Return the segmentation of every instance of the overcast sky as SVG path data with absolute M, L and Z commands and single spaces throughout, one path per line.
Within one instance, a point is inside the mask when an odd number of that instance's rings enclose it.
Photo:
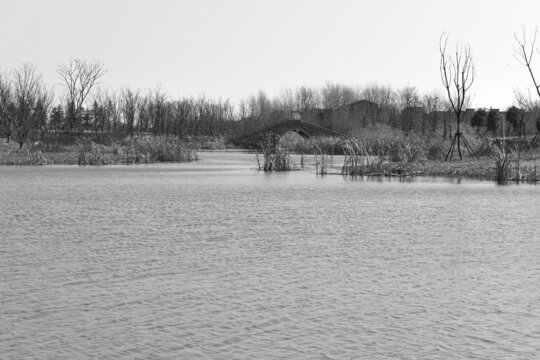
M 213 98 L 222 97 L 236 101 L 262 90 L 271 96 L 278 95 L 283 88 L 303 86 L 321 86 L 328 82 L 360 86 L 375 83 L 399 88 L 408 85 L 416 86 L 422 93 L 436 89 L 443 90 L 439 73 L 439 39 L 442 32 L 449 32 L 449 45 L 459 41 L 468 43 L 472 49 L 477 76 L 472 88 L 473 104 L 477 107 L 504 108 L 513 103 L 513 90 L 531 88 L 531 81 L 526 70 L 513 57 L 514 33 L 520 33 L 523 25 L 531 32 L 540 24 L 540 1 L 536 0 L 467 0 L 409 0 L 405 1 L 375 0 L 371 1 L 327 0 L 144 0 L 0 0 L 0 68 L 4 71 L 25 62 L 35 64 L 49 85 L 59 84 L 56 67 L 72 58 L 98 59 L 104 63 L 108 71 L 102 82 L 106 88 L 117 89 L 127 85 L 144 90 L 158 86 L 174 97 L 204 94 Z M 536 60 L 540 78 L 540 54 Z

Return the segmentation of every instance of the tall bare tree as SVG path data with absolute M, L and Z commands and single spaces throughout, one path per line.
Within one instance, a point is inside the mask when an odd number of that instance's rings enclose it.
M 440 72 L 442 83 L 446 90 L 449 101 L 456 116 L 457 125 L 457 129 L 445 160 L 448 160 L 448 157 L 452 158 L 455 146 L 457 143 L 457 148 L 460 159 L 462 159 L 461 148 L 462 141 L 470 154 L 474 156 L 474 153 L 460 130 L 460 123 L 464 105 L 468 102 L 469 90 L 473 83 L 475 78 L 475 69 L 470 48 L 468 45 L 456 44 L 456 48 L 454 56 L 447 55 L 447 45 L 448 37 L 443 33 L 440 39 L 439 50 L 440 48 Z
M 536 28 L 531 42 L 529 43 L 527 39 L 526 29 L 523 27 L 521 37 L 520 39 L 515 33 L 514 36 L 518 45 L 514 50 L 514 55 L 517 61 L 526 67 L 528 71 L 534 86 L 536 92 L 540 99 L 540 85 L 535 76 L 532 65 L 533 59 L 535 52 L 540 54 L 540 50 L 536 46 L 536 42 L 538 31 Z M 532 99 L 529 92 L 528 97 L 520 93 L 516 92 L 516 99 L 520 107 L 524 107 L 529 113 L 537 113 L 539 102 Z M 530 145 L 532 146 L 536 139 L 540 134 L 540 128 L 536 134 Z
M 134 125 L 136 125 L 135 121 L 137 120 L 137 113 L 139 109 L 140 98 L 140 94 L 138 90 L 135 91 L 127 87 L 121 90 L 121 108 L 124 118 L 125 124 L 130 135 L 133 135 Z
M 532 64 L 534 53 L 540 51 L 536 47 L 536 41 L 537 37 L 538 29 L 535 30 L 533 38 L 531 43 L 529 44 L 527 40 L 526 31 L 523 27 L 521 38 L 514 34 L 518 47 L 514 51 L 514 55 L 517 61 L 519 62 L 527 68 L 536 91 L 540 98 L 540 86 L 536 79 L 532 68 Z
M 48 113 L 48 110 L 52 102 L 52 93 L 48 91 L 43 84 L 42 77 L 36 71 L 35 67 L 29 64 L 24 64 L 18 69 L 12 70 L 13 78 L 12 82 L 13 86 L 13 93 L 12 104 L 8 110 L 11 114 L 11 124 L 13 132 L 13 138 L 22 146 L 30 136 L 31 132 L 39 127 L 43 126 Z
M 104 64 L 98 61 L 89 62 L 81 59 L 71 59 L 68 63 L 59 65 L 57 71 L 63 83 L 67 90 L 66 96 L 67 116 L 68 127 L 72 129 L 77 127 L 83 108 L 84 103 L 91 91 L 106 72 L 104 68 Z
M 398 91 L 398 98 L 399 106 L 401 113 L 401 129 L 408 132 L 412 132 L 413 131 L 415 119 L 418 115 L 423 116 L 423 114 L 417 110 L 421 103 L 420 96 L 418 91 L 415 86 L 406 86 Z

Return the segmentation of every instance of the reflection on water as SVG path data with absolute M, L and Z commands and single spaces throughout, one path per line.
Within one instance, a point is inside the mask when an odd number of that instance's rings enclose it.
M 0 354 L 10 359 L 77 358 L 197 358 L 394 359 L 446 359 L 450 358 L 527 359 L 540 357 L 540 244 L 537 223 L 540 213 L 537 203 L 540 187 L 531 186 L 498 187 L 488 182 L 453 183 L 431 179 L 410 182 L 357 180 L 335 176 L 317 177 L 310 171 L 275 174 L 258 173 L 253 153 L 202 153 L 199 163 L 123 167 L 0 167 Z

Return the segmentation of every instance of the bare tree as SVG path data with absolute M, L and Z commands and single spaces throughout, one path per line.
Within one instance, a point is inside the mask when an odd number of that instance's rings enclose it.
M 12 114 L 13 112 L 11 108 L 12 106 L 13 100 L 12 98 L 13 94 L 11 82 L 7 77 L 0 74 L 0 133 L 5 136 L 8 143 L 11 137 L 12 131 Z
M 527 125 L 531 120 L 534 122 L 540 118 L 540 99 L 533 99 L 529 90 L 526 94 L 520 91 L 515 90 L 514 95 L 514 100 L 518 107 L 524 110 L 524 116 L 522 120 L 522 130 L 523 136 L 527 135 L 526 128 L 527 130 Z
M 328 82 L 322 89 L 321 92 L 322 104 L 323 108 L 332 109 L 337 109 L 345 105 L 350 104 L 360 99 L 359 95 L 357 91 L 351 87 L 343 85 Z
M 18 69 L 12 71 L 13 79 L 13 94 L 12 103 L 8 110 L 11 115 L 11 124 L 14 138 L 19 144 L 21 148 L 32 132 L 47 117 L 48 110 L 52 101 L 52 94 L 48 92 L 43 84 L 41 75 L 38 74 L 33 66 L 29 64 L 24 64 Z
M 469 94 L 468 92 L 474 81 L 475 77 L 475 68 L 472 59 L 471 51 L 469 46 L 457 44 L 454 56 L 447 56 L 446 51 L 448 37 L 442 34 L 440 40 L 439 48 L 440 50 L 440 71 L 442 83 L 446 90 L 449 101 L 456 116 L 457 124 L 457 129 L 448 153 L 445 159 L 452 158 L 456 142 L 459 156 L 462 160 L 461 147 L 462 140 L 470 155 L 474 155 L 474 153 L 463 135 L 460 131 L 460 124 L 463 108 L 467 101 Z
M 399 104 L 397 93 L 389 86 L 385 86 L 377 84 L 371 84 L 361 89 L 360 98 L 378 104 L 380 109 L 374 122 L 385 123 L 392 126 L 397 126 L 396 122 L 398 117 L 398 102 Z
M 536 47 L 536 41 L 538 30 L 536 29 L 530 46 L 527 41 L 526 31 L 524 27 L 522 30 L 522 36 L 520 39 L 515 33 L 514 36 L 519 46 L 514 50 L 514 55 L 517 61 L 524 65 L 528 70 L 534 85 L 536 92 L 540 98 L 540 86 L 536 79 L 532 68 L 532 64 L 534 53 L 539 51 Z
M 105 73 L 104 64 L 98 61 L 88 62 L 81 59 L 71 59 L 68 63 L 59 65 L 57 71 L 61 78 L 63 83 L 67 90 L 66 98 L 68 127 L 72 128 L 77 127 L 78 123 L 83 107 L 85 101 L 91 91 L 97 84 L 99 80 Z
M 430 132 L 435 133 L 437 129 L 440 116 L 439 117 L 440 112 L 444 109 L 444 105 L 442 100 L 443 96 L 438 91 L 434 91 L 423 95 L 422 100 L 422 105 L 425 109 L 425 115 L 422 122 L 422 134 L 424 134 L 428 126 Z
M 133 135 L 134 125 L 138 114 L 140 99 L 140 95 L 139 90 L 135 91 L 127 87 L 121 90 L 121 108 L 124 118 L 125 124 L 130 135 Z
M 302 86 L 297 89 L 295 94 L 297 110 L 301 111 L 305 111 L 317 108 L 319 102 L 319 98 L 318 94 L 316 90 L 305 86 Z
M 412 132 L 413 130 L 415 119 L 419 116 L 424 117 L 422 113 L 418 111 L 419 106 L 421 103 L 419 94 L 417 88 L 414 86 L 407 86 L 402 89 L 398 91 L 398 97 L 399 105 L 401 112 L 401 129 L 405 131 Z
M 289 88 L 286 88 L 281 90 L 278 96 L 272 100 L 272 108 L 288 112 L 289 114 L 296 110 L 295 99 L 295 95 L 293 89 Z
M 540 53 L 539 49 L 536 46 L 536 42 L 538 31 L 538 29 L 535 30 L 532 42 L 528 43 L 527 38 L 526 29 L 522 27 L 522 34 L 520 39 L 515 33 L 514 36 L 518 45 L 514 50 L 514 56 L 518 62 L 525 66 L 529 73 L 536 92 L 540 99 L 540 86 L 534 74 L 532 63 L 535 52 Z M 536 114 L 538 111 L 539 105 L 538 100 L 534 101 L 531 97 L 530 93 L 526 96 L 516 91 L 515 96 L 517 101 L 520 106 L 526 109 L 529 113 Z M 530 145 L 532 145 L 540 133 L 539 129 Z

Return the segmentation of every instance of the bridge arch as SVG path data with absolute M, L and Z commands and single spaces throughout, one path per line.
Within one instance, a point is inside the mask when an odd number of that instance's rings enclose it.
M 259 139 L 262 134 L 273 133 L 281 136 L 290 131 L 294 132 L 304 138 L 308 139 L 315 136 L 323 136 L 342 137 L 343 135 L 335 131 L 307 122 L 300 120 L 286 120 L 281 122 L 264 127 L 252 133 L 247 134 L 241 137 L 236 139 L 235 143 L 248 147 L 257 147 L 258 145 Z

